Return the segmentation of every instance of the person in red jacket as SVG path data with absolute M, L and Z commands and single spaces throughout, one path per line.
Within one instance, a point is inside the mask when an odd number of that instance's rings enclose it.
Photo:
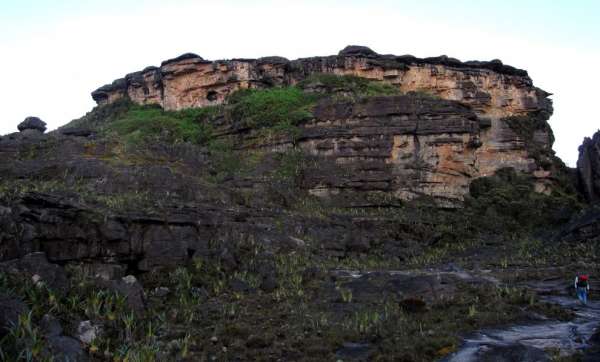
M 575 279 L 574 284 L 578 299 L 585 305 L 586 303 L 587 305 L 587 296 L 589 292 L 589 288 L 590 290 L 588 279 L 589 279 L 587 275 L 578 275 Z

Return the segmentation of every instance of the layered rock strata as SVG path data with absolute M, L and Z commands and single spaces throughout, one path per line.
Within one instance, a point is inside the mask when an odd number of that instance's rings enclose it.
M 278 57 L 208 61 L 194 54 L 188 54 L 163 62 L 160 67 L 150 67 L 100 88 L 91 94 L 101 106 L 127 97 L 137 104 L 157 104 L 167 110 L 177 110 L 225 103 L 228 95 L 239 89 L 294 85 L 316 73 L 351 75 L 388 83 L 398 88 L 401 93 L 417 93 L 428 97 L 396 97 L 375 99 L 353 104 L 346 103 L 321 105 L 314 111 L 315 119 L 304 127 L 301 147 L 315 155 L 327 156 L 350 171 L 354 177 L 322 180 L 313 185 L 315 194 L 330 194 L 344 188 L 387 190 L 402 199 L 411 199 L 419 195 L 427 195 L 451 202 L 462 200 L 473 178 L 492 175 L 500 168 L 511 167 L 535 176 L 537 191 L 550 192 L 553 182 L 552 151 L 553 135 L 546 121 L 552 113 L 550 94 L 534 86 L 526 71 L 508 66 L 497 60 L 486 62 L 462 62 L 445 56 L 421 59 L 411 56 L 380 55 L 365 47 L 349 46 L 335 56 L 307 58 L 292 61 Z

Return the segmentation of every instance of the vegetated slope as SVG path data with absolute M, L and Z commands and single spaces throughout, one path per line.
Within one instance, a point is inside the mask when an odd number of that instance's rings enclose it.
M 549 169 L 556 171 L 551 189 L 540 190 L 534 174 L 502 167 L 493 175 L 459 184 L 460 197 L 448 198 L 453 191 L 465 153 L 482 123 L 470 106 L 426 93 L 407 93 L 385 84 L 348 76 L 314 75 L 296 86 L 241 90 L 230 95 L 226 104 L 168 112 L 155 105 L 137 105 L 125 99 L 101 106 L 58 131 L 48 134 L 12 134 L 0 139 L 0 238 L 0 256 L 2 260 L 1 297 L 32 311 L 0 343 L 4 354 L 13 357 L 24 351 L 38 357 L 60 354 L 60 343 L 43 328 L 50 313 L 63 327 L 62 338 L 81 337 L 80 320 L 102 328 L 101 337 L 83 343 L 86 355 L 95 360 L 164 360 L 213 358 L 227 360 L 320 360 L 333 358 L 430 361 L 452 352 L 460 342 L 460 334 L 480 327 L 504 323 L 540 313 L 567 319 L 563 312 L 539 301 L 535 293 L 514 287 L 501 287 L 482 275 L 456 272 L 464 268 L 525 269 L 516 279 L 536 272 L 531 266 L 555 265 L 596 257 L 596 243 L 572 249 L 572 244 L 551 239 L 553 230 L 565 225 L 581 205 L 565 170 L 548 153 Z M 438 180 L 424 179 L 424 174 L 437 175 Z M 133 273 L 139 281 L 120 277 Z

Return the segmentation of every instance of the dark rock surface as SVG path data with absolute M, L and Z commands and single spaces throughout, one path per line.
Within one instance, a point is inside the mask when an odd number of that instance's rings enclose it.
M 579 148 L 579 157 L 577 163 L 577 168 L 580 188 L 587 201 L 591 203 L 597 203 L 600 199 L 600 132 L 596 132 L 592 138 L 585 138 L 582 144 Z
M 350 46 L 347 46 L 338 53 L 338 55 L 343 56 L 375 56 L 378 54 L 368 47 L 364 46 L 352 45 L 348 45 Z
M 0 263 L 0 271 L 4 273 L 16 273 L 27 276 L 31 278 L 36 275 L 39 277 L 40 282 L 41 282 L 56 290 L 66 290 L 69 286 L 69 281 L 63 268 L 56 264 L 51 263 L 48 261 L 44 252 L 33 252 L 35 253 L 28 254 L 19 259 L 16 259 Z
M 82 347 L 80 342 L 74 338 L 69 336 L 59 335 L 57 336 L 52 336 L 48 337 L 48 352 L 54 361 L 61 362 L 84 361 L 90 360 Z
M 19 299 L 15 297 L 8 295 L 0 294 L 0 338 L 7 334 L 10 329 L 16 325 L 17 325 L 20 315 L 29 312 L 29 309 L 25 303 Z
M 36 130 L 42 133 L 45 132 L 46 128 L 46 123 L 41 120 L 40 118 L 36 117 L 27 117 L 25 120 L 18 125 L 18 130 L 22 132 L 26 130 Z
M 73 127 L 69 128 L 64 128 L 60 130 L 60 133 L 67 136 L 88 137 L 94 133 L 94 131 L 88 128 L 82 128 Z
M 537 348 L 521 345 L 515 346 L 511 345 L 509 346 L 494 346 L 480 356 L 478 361 L 485 362 L 550 362 L 552 359 L 542 350 Z

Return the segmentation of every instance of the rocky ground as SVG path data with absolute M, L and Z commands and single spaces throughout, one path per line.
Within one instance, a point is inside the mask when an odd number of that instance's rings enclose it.
M 481 124 L 466 106 L 424 94 L 401 94 L 386 86 L 342 77 L 343 93 L 327 90 L 335 96 L 324 99 L 309 87 L 233 93 L 228 105 L 173 111 L 121 101 L 104 105 L 59 130 L 47 134 L 40 119 L 27 119 L 17 133 L 0 137 L 0 353 L 4 360 L 86 360 L 141 361 L 166 360 L 266 360 L 270 361 L 323 360 L 427 361 L 457 358 L 475 333 L 543 323 L 580 324 L 582 310 L 547 296 L 572 297 L 571 284 L 575 273 L 597 274 L 599 215 L 566 168 L 548 150 L 535 155 L 552 173 L 552 191 L 539 192 L 539 176 L 507 167 L 458 187 L 466 193 L 448 203 L 445 195 L 421 193 L 405 200 L 396 193 L 403 177 L 421 186 L 424 173 L 431 171 L 427 164 L 412 163 L 408 174 L 399 175 L 385 162 L 361 162 L 361 156 L 373 160 L 391 151 L 390 140 L 379 129 L 385 125 L 432 124 L 446 120 L 440 134 L 454 131 L 468 135 Z M 494 346 L 499 353 L 483 352 L 479 360 L 502 361 L 590 359 L 596 337 L 586 340 L 594 326 L 590 325 L 575 348 L 557 350 L 555 345 Z M 370 123 L 349 114 L 347 123 L 324 122 L 349 106 L 357 113 L 379 120 Z M 330 145 L 326 141 L 338 136 L 350 143 Z M 362 147 L 355 134 L 373 136 Z M 588 157 L 596 157 L 593 147 L 586 147 Z M 304 148 L 301 141 L 322 143 Z M 444 190 L 439 182 L 429 190 Z M 598 296 L 593 280 L 592 300 Z

